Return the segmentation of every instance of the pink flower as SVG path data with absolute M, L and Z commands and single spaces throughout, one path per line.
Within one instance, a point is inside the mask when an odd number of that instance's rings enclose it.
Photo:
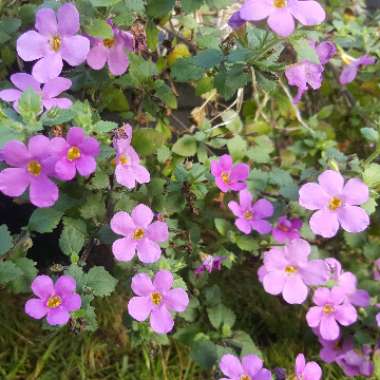
M 70 318 L 70 313 L 80 309 L 81 305 L 81 297 L 75 292 L 76 288 L 76 281 L 70 276 L 66 275 L 60 276 L 54 285 L 50 276 L 40 275 L 33 280 L 31 287 L 33 292 L 38 298 L 33 298 L 27 301 L 25 305 L 25 312 L 31 317 L 35 319 L 41 319 L 47 316 L 47 323 L 50 325 L 66 325 Z
M 87 63 L 93 70 L 101 70 L 107 63 L 111 73 L 116 76 L 124 74 L 127 70 L 129 63 L 127 51 L 133 51 L 134 45 L 134 39 L 132 34 L 121 30 L 114 26 L 112 27 L 113 33 L 113 37 L 110 39 L 93 39 L 92 47 L 87 57 Z M 112 25 L 112 22 L 108 22 Z
M 165 334 L 171 331 L 175 325 L 170 311 L 180 312 L 184 312 L 188 306 L 189 300 L 188 296 L 185 290 L 181 288 L 176 288 L 172 289 L 174 280 L 171 272 L 164 270 L 160 270 L 155 276 L 152 283 L 151 279 L 146 273 L 139 273 L 132 278 L 132 290 L 137 295 L 130 300 L 128 304 L 128 311 L 131 316 L 139 322 L 144 322 L 149 316 L 151 329 L 159 334 Z
M 320 367 L 317 363 L 313 361 L 306 363 L 305 356 L 302 354 L 298 354 L 297 359 L 296 357 L 295 369 L 296 379 L 299 380 L 320 380 L 322 377 L 322 371 Z
M 352 304 L 358 307 L 368 307 L 370 303 L 370 297 L 367 291 L 361 289 L 357 289 L 357 278 L 353 273 L 349 272 L 344 272 L 341 265 L 339 261 L 334 258 L 328 258 L 324 260 L 328 267 L 330 276 L 329 280 L 334 282 L 334 286 L 342 289 L 347 297 L 347 301 Z
M 95 157 L 99 155 L 100 151 L 100 146 L 97 140 L 92 137 L 87 137 L 82 128 L 74 127 L 69 129 L 66 139 L 59 137 L 52 139 L 52 148 L 56 154 L 57 160 L 55 167 L 55 171 L 59 179 L 68 181 L 73 179 L 78 171 L 80 175 L 87 177 L 96 171 L 96 162 Z
M 246 188 L 246 184 L 245 182 L 248 177 L 249 173 L 249 167 L 247 164 L 241 163 L 233 165 L 232 159 L 230 155 L 225 154 L 220 157 L 219 160 L 215 160 L 211 161 L 211 173 L 215 178 L 216 186 L 223 192 L 234 191 L 238 191 L 242 190 Z
M 49 179 L 54 174 L 54 167 L 56 159 L 52 154 L 51 141 L 46 137 L 42 135 L 35 135 L 29 139 L 27 147 L 22 142 L 15 140 L 6 143 L 2 150 L 2 156 L 6 163 L 13 167 L 5 169 L 0 172 L 0 191 L 11 197 L 20 197 L 26 190 L 29 186 L 29 195 L 31 203 L 38 207 L 50 207 L 57 201 L 59 192 L 57 185 Z
M 74 5 L 70 3 L 66 3 L 59 8 L 56 15 L 54 11 L 50 8 L 43 8 L 37 11 L 35 27 L 37 31 L 32 30 L 25 33 L 20 36 L 17 41 L 17 51 L 19 56 L 25 61 L 38 61 L 34 66 L 32 72 L 33 77 L 42 83 L 46 82 L 59 76 L 63 67 L 63 60 L 72 66 L 77 66 L 85 61 L 90 48 L 90 44 L 89 39 L 77 34 L 80 28 L 79 15 L 78 11 Z
M 245 234 L 250 234 L 254 230 L 261 234 L 265 234 L 270 232 L 272 228 L 271 224 L 264 219 L 271 217 L 274 211 L 273 206 L 270 202 L 265 199 L 260 199 L 253 203 L 253 198 L 251 193 L 246 189 L 239 192 L 239 198 L 240 204 L 235 201 L 229 201 L 228 206 L 236 217 L 235 225 L 239 230 Z
M 321 337 L 326 340 L 334 340 L 338 338 L 340 334 L 340 329 L 339 324 L 343 326 L 348 326 L 356 322 L 357 318 L 357 313 L 355 308 L 351 304 L 346 301 L 346 297 L 344 291 L 340 288 L 335 287 L 331 289 L 325 288 L 318 288 L 315 292 L 313 298 L 313 302 L 317 305 L 310 308 L 306 315 L 308 325 L 313 328 L 317 328 Z
M 195 274 L 199 275 L 205 272 L 206 271 L 210 273 L 211 273 L 215 270 L 220 271 L 223 262 L 226 258 L 227 257 L 206 255 L 201 265 L 195 270 Z
M 273 228 L 272 233 L 273 238 L 279 243 L 285 243 L 288 241 L 300 238 L 300 230 L 303 224 L 300 218 L 295 218 L 289 219 L 285 216 L 281 216 L 278 220 L 277 225 Z
M 310 245 L 304 239 L 291 240 L 285 247 L 273 248 L 264 254 L 264 268 L 260 268 L 259 272 L 265 291 L 270 294 L 275 295 L 281 294 L 286 302 L 290 304 L 301 304 L 306 300 L 308 293 L 308 286 L 321 285 L 325 283 L 328 277 L 327 267 L 323 260 L 308 260 L 311 250 Z
M 308 183 L 302 186 L 299 192 L 299 201 L 300 205 L 309 210 L 318 210 L 312 216 L 310 220 L 310 227 L 315 234 L 328 238 L 335 236 L 340 226 L 348 232 L 353 233 L 361 232 L 367 228 L 369 224 L 369 218 L 366 212 L 358 206 L 367 202 L 369 198 L 369 193 L 368 188 L 363 182 L 356 178 L 351 179 L 344 185 L 344 179 L 340 173 L 332 170 L 327 170 L 318 177 L 318 183 Z
M 54 107 L 65 109 L 70 108 L 72 104 L 71 100 L 67 98 L 55 98 L 63 92 L 71 88 L 72 82 L 68 79 L 62 77 L 58 77 L 50 80 L 45 84 L 41 91 L 41 84 L 35 80 L 33 76 L 25 73 L 18 73 L 11 75 L 10 79 L 17 89 L 7 89 L 0 91 L 0 99 L 7 102 L 13 102 L 14 109 L 18 112 L 18 103 L 21 96 L 26 90 L 31 89 L 37 94 L 40 95 L 43 107 L 49 110 Z
M 128 261 L 132 260 L 137 250 L 137 255 L 141 262 L 146 263 L 153 263 L 160 259 L 161 249 L 158 243 L 166 242 L 169 237 L 168 227 L 165 222 L 157 221 L 152 223 L 153 217 L 153 213 L 150 208 L 143 204 L 140 204 L 133 209 L 131 215 L 126 212 L 119 212 L 114 215 L 111 221 L 111 229 L 116 233 L 124 237 L 113 242 L 112 250 L 115 258 L 120 261 Z
M 367 345 L 362 346 L 364 347 L 358 348 L 353 347 L 345 352 L 343 352 L 337 357 L 336 362 L 343 371 L 346 376 L 354 378 L 358 376 L 371 377 L 373 374 L 374 369 L 373 364 L 371 360 L 372 349 Z
M 235 356 L 231 354 L 225 354 L 221 359 L 219 366 L 223 374 L 229 378 L 218 379 L 221 380 L 270 380 L 272 377 L 271 372 L 267 369 L 263 367 L 263 361 L 257 356 L 252 354 L 243 356 L 241 361 Z
M 366 66 L 374 64 L 377 60 L 373 57 L 368 55 L 364 55 L 356 59 L 351 57 L 346 54 L 345 53 L 343 57 L 346 64 L 343 69 L 340 76 L 339 80 L 340 84 L 345 85 L 354 81 L 357 75 L 360 68 Z
M 287 37 L 293 33 L 295 29 L 294 17 L 302 24 L 306 26 L 312 26 L 320 24 L 325 20 L 326 15 L 324 10 L 318 2 L 311 0 L 246 0 L 241 9 L 240 10 L 240 18 L 247 21 L 259 21 L 265 19 L 267 19 L 268 26 L 281 37 Z
M 116 167 L 115 171 L 116 181 L 129 189 L 134 189 L 137 184 L 144 184 L 150 182 L 150 173 L 145 167 L 140 164 L 140 159 L 138 155 L 134 149 L 130 146 L 130 142 L 128 142 L 128 139 L 118 139 L 114 142 L 114 146 L 116 150 L 116 161 L 115 159 Z

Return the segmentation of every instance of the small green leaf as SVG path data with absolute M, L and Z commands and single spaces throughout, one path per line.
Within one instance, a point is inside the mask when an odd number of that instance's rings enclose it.
M 1 256 L 8 252 L 13 246 L 13 242 L 12 237 L 8 229 L 7 225 L 1 225 L 0 228 L 0 256 Z
M 376 163 L 371 163 L 365 170 L 363 174 L 363 178 L 365 183 L 371 188 L 375 188 L 380 185 L 380 165 Z
M 41 233 L 48 233 L 53 231 L 58 225 L 63 215 L 63 212 L 54 208 L 36 208 L 33 212 L 29 220 L 28 226 L 31 231 L 35 231 Z
M 8 261 L 1 261 L 0 264 L 0 283 L 2 284 L 6 284 L 19 278 L 23 273 L 24 272 L 13 263 L 14 262 Z
M 92 289 L 95 296 L 102 297 L 109 296 L 114 290 L 118 281 L 112 276 L 102 267 L 92 267 L 86 276 L 86 286 Z
M 235 323 L 236 320 L 236 316 L 232 310 L 226 307 L 222 304 L 218 304 L 218 305 L 211 308 L 208 308 L 207 311 L 210 322 L 215 329 L 219 329 L 223 326 L 227 326 L 231 328 L 232 328 Z
M 93 128 L 94 132 L 99 133 L 106 133 L 118 128 L 118 124 L 114 122 L 106 121 L 98 121 L 98 122 L 94 124 Z
M 186 157 L 194 156 L 196 154 L 197 150 L 197 143 L 195 137 L 190 135 L 186 135 L 179 138 L 173 146 L 172 149 L 173 152 L 181 156 Z

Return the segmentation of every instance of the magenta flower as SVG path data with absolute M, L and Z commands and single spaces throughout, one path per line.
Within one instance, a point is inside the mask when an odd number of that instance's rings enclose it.
M 245 234 L 250 234 L 254 230 L 261 234 L 265 234 L 270 232 L 272 228 L 271 224 L 265 219 L 271 217 L 274 211 L 273 205 L 265 199 L 260 199 L 253 203 L 253 198 L 251 193 L 246 189 L 239 192 L 239 204 L 235 201 L 229 201 L 228 206 L 236 217 L 235 225 L 239 230 Z
M 240 10 L 240 16 L 243 20 L 250 21 L 259 21 L 267 18 L 268 27 L 281 37 L 287 37 L 293 33 L 295 29 L 295 23 L 294 18 L 296 19 L 305 26 L 312 26 L 320 24 L 325 20 L 326 15 L 324 10 L 318 2 L 311 0 L 246 0 Z
M 52 154 L 50 139 L 42 135 L 37 135 L 30 138 L 27 147 L 22 142 L 15 140 L 6 143 L 2 150 L 2 155 L 5 162 L 12 167 L 0 171 L 0 191 L 11 197 L 20 197 L 26 190 L 29 186 L 29 195 L 31 203 L 38 207 L 50 207 L 57 201 L 59 192 L 56 184 L 49 179 L 54 173 L 54 167 L 56 159 Z
M 359 376 L 370 377 L 373 375 L 374 368 L 373 364 L 371 360 L 371 356 L 372 350 L 368 345 L 364 345 L 362 348 L 358 349 L 354 347 L 338 356 L 336 362 L 342 369 L 346 376 L 351 377 L 355 377 Z
M 143 204 L 140 204 L 133 209 L 131 215 L 126 212 L 119 212 L 114 215 L 111 221 L 111 229 L 116 233 L 124 237 L 113 242 L 112 250 L 115 258 L 120 261 L 131 261 L 137 250 L 137 255 L 140 261 L 147 264 L 155 262 L 160 259 L 161 249 L 158 243 L 166 242 L 169 237 L 168 227 L 165 222 L 157 221 L 152 223 L 153 217 L 153 213 L 150 208 Z
M 313 232 L 326 238 L 330 238 L 336 235 L 340 225 L 346 231 L 352 233 L 357 233 L 366 229 L 369 224 L 369 218 L 366 212 L 358 206 L 363 204 L 368 201 L 369 197 L 368 187 L 363 182 L 356 178 L 350 179 L 345 185 L 343 176 L 338 172 L 331 170 L 327 170 L 318 177 L 318 183 L 308 183 L 302 186 L 299 192 L 299 201 L 300 205 L 307 209 L 315 211 L 310 220 L 310 226 Z
M 288 81 L 289 85 L 298 87 L 297 93 L 293 100 L 296 105 L 301 99 L 303 95 L 309 88 L 309 87 L 315 90 L 321 87 L 323 79 L 324 65 L 332 58 L 336 51 L 336 48 L 334 44 L 328 41 L 325 41 L 317 45 L 315 42 L 310 42 L 311 47 L 315 49 L 320 61 L 320 65 L 306 60 L 292 65 L 286 68 L 285 75 Z
M 223 374 L 229 378 L 223 378 L 218 380 L 271 380 L 272 378 L 271 372 L 267 369 L 263 367 L 263 361 L 257 356 L 252 354 L 243 356 L 241 362 L 236 356 L 229 354 L 225 354 L 221 359 L 219 366 Z
M 241 18 L 240 14 L 240 10 L 233 13 L 233 14 L 228 21 L 228 25 L 233 29 L 236 30 L 243 26 L 246 22 L 246 21 Z
M 377 60 L 373 57 L 368 55 L 364 55 L 356 59 L 351 57 L 344 53 L 344 60 L 346 64 L 343 69 L 340 76 L 339 81 L 341 85 L 345 85 L 354 81 L 357 75 L 360 68 L 366 66 L 374 64 Z
M 249 167 L 247 164 L 241 163 L 233 165 L 232 159 L 230 155 L 225 154 L 220 157 L 219 160 L 215 160 L 211 161 L 211 173 L 215 178 L 216 186 L 223 192 L 234 191 L 238 191 L 242 190 L 246 188 L 246 184 L 245 182 L 249 175 Z
M 302 304 L 306 299 L 309 291 L 308 286 L 321 285 L 327 281 L 328 277 L 327 267 L 323 260 L 308 260 L 311 250 L 310 245 L 304 240 L 303 239 L 292 240 L 284 247 L 279 247 L 273 248 L 264 254 L 264 268 L 259 268 L 259 274 L 266 292 L 273 295 L 277 295 L 281 294 L 286 302 L 290 304 Z
M 115 131 L 115 135 L 113 139 L 113 144 L 116 145 L 119 140 L 122 140 L 130 145 L 132 141 L 133 130 L 131 125 L 128 123 L 124 123 L 120 128 Z
M 140 164 L 140 159 L 138 155 L 135 150 L 131 146 L 127 139 L 117 139 L 114 145 L 116 152 L 116 157 L 115 161 L 116 165 L 115 174 L 117 182 L 122 185 L 130 189 L 134 189 L 137 184 L 144 184 L 150 182 L 150 173 L 145 167 Z
M 305 356 L 301 353 L 297 355 L 295 366 L 295 371 L 296 379 L 299 380 L 320 380 L 322 377 L 322 371 L 320 367 L 317 363 L 313 361 L 309 362 L 306 363 Z
M 139 322 L 144 322 L 149 316 L 151 329 L 159 334 L 165 334 L 170 332 L 174 326 L 174 321 L 170 312 L 172 311 L 179 312 L 184 312 L 189 304 L 189 299 L 185 290 L 181 288 L 176 288 L 172 289 L 174 280 L 171 272 L 164 270 L 160 270 L 155 276 L 152 283 L 151 279 L 146 273 L 139 273 L 132 278 L 132 289 L 136 296 L 131 299 L 128 304 L 128 311 L 131 316 Z
M 334 258 L 328 258 L 324 260 L 328 267 L 330 276 L 329 280 L 333 282 L 335 287 L 341 288 L 344 292 L 347 298 L 347 301 L 355 306 L 360 307 L 368 307 L 370 303 L 370 297 L 367 291 L 361 289 L 357 289 L 357 278 L 353 273 L 349 272 L 344 272 L 341 265 L 339 261 Z
M 33 298 L 27 301 L 25 305 L 25 313 L 35 319 L 41 319 L 46 316 L 48 325 L 66 325 L 70 318 L 70 313 L 80 309 L 81 305 L 81 297 L 75 292 L 76 288 L 76 283 L 73 277 L 66 275 L 60 276 L 54 285 L 50 276 L 40 275 L 33 280 L 31 287 L 34 294 L 37 298 Z
M 20 36 L 17 41 L 17 51 L 19 56 L 25 61 L 33 61 L 38 60 L 32 70 L 33 77 L 42 83 L 46 82 L 59 76 L 63 67 L 63 60 L 72 66 L 78 66 L 86 60 L 90 47 L 89 39 L 83 36 L 77 34 L 80 28 L 79 15 L 78 11 L 74 5 L 70 3 L 66 3 L 59 8 L 56 15 L 52 9 L 48 8 L 43 8 L 37 11 L 35 27 L 37 31 L 32 30 L 25 33 Z
M 96 171 L 96 162 L 95 158 L 100 152 L 100 146 L 97 140 L 92 137 L 87 137 L 82 128 L 74 127 L 69 129 L 67 136 L 67 140 L 61 137 L 53 138 L 51 142 L 53 151 L 55 152 L 57 159 L 55 166 L 56 175 L 62 180 L 68 181 L 73 179 L 78 171 L 80 175 L 87 177 Z
M 355 308 L 351 304 L 346 301 L 346 296 L 344 292 L 341 288 L 334 287 L 331 290 L 327 288 L 318 288 L 315 292 L 313 298 L 313 302 L 317 305 L 310 308 L 306 315 L 308 325 L 313 328 L 317 328 L 321 337 L 326 340 L 336 340 L 340 335 L 340 329 L 339 325 L 348 326 L 356 322 L 357 318 L 357 313 Z
M 220 272 L 223 261 L 227 258 L 226 257 L 220 256 L 216 256 L 206 255 L 202 263 L 199 267 L 195 269 L 195 274 L 199 275 L 205 272 L 206 271 L 210 273 L 211 273 L 215 270 Z
M 67 98 L 57 98 L 61 93 L 71 88 L 72 82 L 68 79 L 62 77 L 58 77 L 50 80 L 41 88 L 41 84 L 35 80 L 32 75 L 24 73 L 18 73 L 11 75 L 10 79 L 17 89 L 7 89 L 0 91 L 0 99 L 7 102 L 13 102 L 14 109 L 18 112 L 18 103 L 21 96 L 26 90 L 31 89 L 39 95 L 40 95 L 43 107 L 49 110 L 54 107 L 65 109 L 70 108 L 72 104 L 71 100 Z
M 303 224 L 301 219 L 297 218 L 288 219 L 286 216 L 281 216 L 278 220 L 277 224 L 272 231 L 272 235 L 275 240 L 280 243 L 285 243 L 288 241 L 300 238 L 300 230 Z
M 132 34 L 121 30 L 113 26 L 113 37 L 109 39 L 93 39 L 93 43 L 90 51 L 87 57 L 87 63 L 93 70 L 101 70 L 107 63 L 111 73 L 116 76 L 124 74 L 127 70 L 129 63 L 127 51 L 133 51 L 134 45 L 134 39 Z

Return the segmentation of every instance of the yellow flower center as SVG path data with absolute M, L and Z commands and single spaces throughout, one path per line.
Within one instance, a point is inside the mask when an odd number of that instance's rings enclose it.
M 140 240 L 144 237 L 145 233 L 143 229 L 142 228 L 138 228 L 134 231 L 133 235 L 133 239 L 136 240 Z
M 107 48 L 109 49 L 113 47 L 115 43 L 115 39 L 113 38 L 111 39 L 104 39 L 103 41 L 103 45 Z
M 62 303 L 62 298 L 56 295 L 51 297 L 50 297 L 47 302 L 47 307 L 53 309 L 59 307 Z
M 328 314 L 330 314 L 334 312 L 335 310 L 333 306 L 329 304 L 327 304 L 323 306 L 323 313 Z
M 221 175 L 222 181 L 226 184 L 228 184 L 230 180 L 230 176 L 229 173 L 225 172 L 224 171 Z
M 80 149 L 78 147 L 72 146 L 67 152 L 67 159 L 70 161 L 76 160 L 80 158 L 81 154 Z
M 344 64 L 346 65 L 350 65 L 355 59 L 346 53 L 342 51 L 341 54 L 341 58 Z
M 342 200 L 336 197 L 333 197 L 330 201 L 328 207 L 330 210 L 334 211 L 342 206 Z
M 129 158 L 124 155 L 120 155 L 119 158 L 119 162 L 123 165 L 127 165 L 129 161 L 128 159 Z
M 151 293 L 151 300 L 153 304 L 157 305 L 157 306 L 161 304 L 162 300 L 162 295 L 158 292 L 155 292 Z
M 246 376 L 245 374 L 241 376 L 240 379 L 241 380 L 251 380 L 251 377 L 247 375 Z
M 287 6 L 287 0 L 274 0 L 273 3 L 274 7 L 279 8 L 283 8 Z
M 59 36 L 55 36 L 51 41 L 51 47 L 53 51 L 58 52 L 60 50 L 62 42 L 60 37 Z
M 285 272 L 288 274 L 293 274 L 297 272 L 298 270 L 295 266 L 289 265 L 287 267 L 286 265 Z
M 244 218 L 247 220 L 252 220 L 253 216 L 253 213 L 250 211 L 246 211 L 244 214 Z
M 33 160 L 29 162 L 27 166 L 27 171 L 31 174 L 35 176 L 39 176 L 41 173 L 42 169 L 41 165 L 38 161 L 34 160 Z

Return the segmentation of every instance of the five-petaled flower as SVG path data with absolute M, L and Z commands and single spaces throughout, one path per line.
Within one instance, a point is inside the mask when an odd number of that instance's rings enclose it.
M 339 79 L 340 84 L 345 85 L 350 83 L 355 80 L 356 77 L 360 68 L 366 66 L 374 64 L 376 61 L 375 57 L 367 55 L 360 56 L 359 58 L 354 58 L 343 52 L 342 57 L 343 61 L 345 64 L 341 73 Z
M 123 211 L 116 213 L 111 220 L 111 229 L 116 233 L 124 237 L 113 242 L 112 250 L 115 258 L 120 261 L 131 261 L 137 250 L 137 255 L 141 262 L 146 263 L 152 263 L 158 261 L 162 252 L 159 243 L 167 241 L 169 236 L 167 223 L 159 221 L 152 222 L 154 215 L 150 208 L 143 204 L 140 204 L 132 210 L 131 214 Z
M 368 188 L 362 181 L 357 178 L 350 179 L 345 185 L 343 176 L 338 172 L 331 170 L 327 170 L 318 177 L 318 183 L 308 183 L 302 186 L 299 191 L 299 201 L 300 205 L 307 209 L 315 211 L 310 220 L 310 226 L 313 232 L 326 238 L 330 238 L 336 235 L 340 225 L 346 232 L 355 233 L 361 232 L 367 228 L 369 224 L 369 218 L 366 212 L 359 206 L 367 202 L 369 198 L 369 193 Z
M 332 289 L 324 288 L 319 288 L 314 292 L 313 301 L 316 306 L 310 308 L 306 315 L 306 319 L 309 326 L 313 328 L 317 328 L 321 337 L 326 340 L 334 340 L 338 338 L 340 334 L 340 329 L 339 324 L 343 326 L 348 326 L 356 322 L 357 318 L 357 311 L 351 304 L 347 302 L 345 292 L 341 288 L 333 287 Z
M 239 204 L 235 201 L 229 201 L 228 206 L 236 217 L 235 224 L 238 229 L 245 234 L 250 234 L 254 230 L 262 234 L 266 234 L 270 232 L 272 228 L 271 224 L 266 219 L 272 216 L 274 211 L 273 205 L 267 199 L 260 199 L 253 203 L 253 195 L 246 189 L 239 192 Z
M 281 216 L 278 220 L 275 226 L 272 231 L 272 235 L 275 240 L 280 243 L 285 243 L 291 240 L 298 239 L 300 238 L 300 229 L 302 226 L 302 220 L 298 218 L 289 219 L 285 216 Z
M 322 371 L 320 367 L 317 363 L 313 361 L 309 362 L 306 362 L 305 356 L 301 353 L 297 355 L 295 366 L 295 370 L 296 380 L 320 380 L 322 377 Z
M 128 304 L 128 311 L 131 316 L 139 322 L 144 322 L 149 316 L 151 329 L 159 334 L 165 334 L 171 331 L 174 326 L 174 321 L 170 311 L 181 312 L 185 311 L 189 303 L 189 299 L 185 290 L 181 288 L 173 288 L 174 279 L 172 273 L 165 270 L 161 270 L 155 276 L 152 282 L 150 277 L 144 273 L 139 273 L 132 278 L 132 289 L 136 296 L 131 299 Z
M 79 13 L 75 6 L 70 3 L 66 3 L 59 8 L 56 14 L 52 8 L 43 8 L 37 11 L 35 27 L 37 31 L 32 30 L 24 33 L 17 39 L 17 51 L 19 56 L 25 61 L 32 61 L 39 60 L 32 69 L 32 73 L 35 79 L 42 83 L 59 76 L 63 67 L 63 60 L 72 66 L 78 66 L 86 60 L 90 47 L 90 42 L 88 38 L 77 34 L 80 28 Z
M 34 294 L 37 298 L 33 298 L 27 301 L 25 305 L 25 312 L 31 317 L 37 319 L 41 319 L 46 316 L 47 323 L 51 325 L 66 325 L 70 318 L 70 313 L 80 309 L 81 305 L 81 298 L 76 292 L 76 282 L 71 276 L 65 275 L 59 277 L 55 284 L 49 276 L 43 275 L 38 275 L 33 281 L 31 287 Z
M 42 106 L 48 110 L 54 107 L 65 109 L 70 108 L 73 102 L 69 99 L 64 97 L 57 98 L 61 93 L 71 88 L 72 84 L 71 80 L 61 77 L 51 79 L 45 83 L 41 90 L 41 85 L 32 75 L 25 73 L 18 73 L 11 75 L 10 79 L 16 88 L 14 89 L 7 89 L 0 91 L 0 99 L 7 102 L 12 102 L 15 110 L 19 113 L 18 102 L 23 93 L 29 89 L 31 89 L 41 97 Z

